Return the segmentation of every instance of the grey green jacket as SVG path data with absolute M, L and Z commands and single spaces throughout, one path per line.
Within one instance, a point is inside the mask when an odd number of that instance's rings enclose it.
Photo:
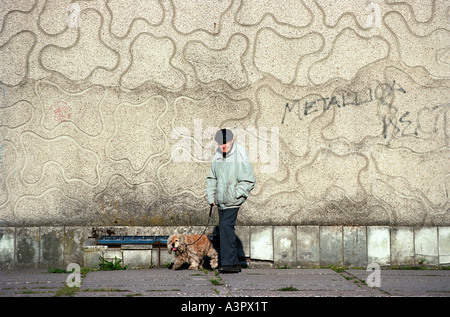
M 220 209 L 235 208 L 240 207 L 249 195 L 255 184 L 255 178 L 251 164 L 247 153 L 244 147 L 234 142 L 232 147 L 224 159 L 222 152 L 218 148 L 212 160 L 210 170 L 207 180 L 207 199 L 209 204 L 216 203 Z

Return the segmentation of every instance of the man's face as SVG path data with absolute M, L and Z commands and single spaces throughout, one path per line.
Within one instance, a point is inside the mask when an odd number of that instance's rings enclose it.
M 222 152 L 223 153 L 227 153 L 231 148 L 234 141 L 234 137 L 233 139 L 224 144 L 220 145 L 219 144 L 219 148 Z

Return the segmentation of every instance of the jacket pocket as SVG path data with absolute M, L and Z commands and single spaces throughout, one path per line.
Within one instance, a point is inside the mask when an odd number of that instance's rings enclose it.
M 218 182 L 216 189 L 215 198 L 215 202 L 220 205 L 222 205 L 224 202 L 224 189 L 225 187 L 223 183 Z
M 247 199 L 244 197 L 237 197 L 236 188 L 237 184 L 233 182 L 225 182 L 227 183 L 222 183 L 218 186 L 218 190 L 216 194 L 216 200 L 220 206 L 228 207 L 233 206 L 240 206 Z
M 238 204 L 238 200 L 236 194 L 236 183 L 231 182 L 227 182 L 225 186 L 224 196 L 224 200 L 223 203 L 227 206 L 234 206 Z
M 228 182 L 227 184 L 225 194 L 226 192 L 226 199 L 225 204 L 229 205 L 233 205 L 235 204 L 237 200 L 236 193 L 236 184 Z

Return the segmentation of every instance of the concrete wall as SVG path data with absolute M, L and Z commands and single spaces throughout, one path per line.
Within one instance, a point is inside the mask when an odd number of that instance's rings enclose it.
M 85 1 L 53 0 L 13 1 L 3 1 L 0 20 L 0 227 L 26 231 L 57 227 L 136 226 L 195 226 L 206 222 L 208 208 L 205 198 L 205 179 L 214 145 L 211 138 L 218 128 L 231 127 L 248 150 L 257 179 L 256 187 L 240 211 L 238 222 L 239 226 L 290 228 L 273 231 L 286 235 L 299 226 L 323 226 L 334 229 L 342 226 L 437 227 L 450 225 L 449 179 L 449 152 L 450 34 L 448 27 L 449 1 L 383 1 L 379 0 L 337 1 L 269 1 L 231 0 L 187 1 L 183 0 Z M 329 228 L 329 238 L 340 235 Z
M 375 263 L 381 266 L 412 266 L 417 265 L 438 266 L 448 266 L 450 262 L 450 227 L 400 227 L 374 226 L 236 226 L 238 241 L 238 254 L 242 262 L 246 263 L 251 267 L 259 266 L 318 267 L 334 266 L 363 267 Z M 173 262 L 173 255 L 169 255 L 165 247 L 160 248 L 144 245 L 124 245 L 112 248 L 104 245 L 96 245 L 96 236 L 109 234 L 120 235 L 156 235 L 167 236 L 176 231 L 185 234 L 202 232 L 204 228 L 199 226 L 187 227 L 158 226 L 146 227 L 115 226 L 111 227 L 40 227 L 0 228 L 0 269 L 66 267 L 70 262 L 89 267 L 98 267 L 100 254 L 107 260 L 119 259 L 130 268 L 147 268 L 151 266 L 159 266 Z M 219 242 L 212 229 L 205 233 L 211 237 L 215 246 Z

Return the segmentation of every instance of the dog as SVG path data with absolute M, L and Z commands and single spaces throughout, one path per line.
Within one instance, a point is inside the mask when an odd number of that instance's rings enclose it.
M 173 270 L 177 270 L 185 263 L 190 264 L 189 269 L 194 270 L 203 268 L 203 258 L 206 256 L 210 258 L 210 264 L 212 269 L 217 268 L 218 264 L 218 253 L 214 248 L 209 238 L 206 236 L 198 234 L 190 235 L 185 235 L 176 233 L 169 237 L 167 243 L 169 255 L 174 251 L 174 264 L 172 268 Z

